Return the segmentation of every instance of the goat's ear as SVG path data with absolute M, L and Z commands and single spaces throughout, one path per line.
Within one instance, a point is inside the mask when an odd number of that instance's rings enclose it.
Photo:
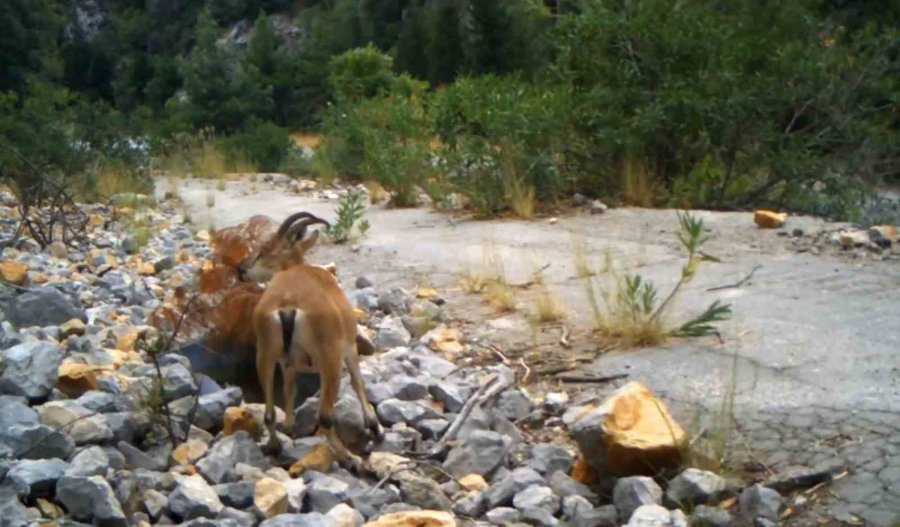
M 303 253 L 307 252 L 314 246 L 318 239 L 320 234 L 320 230 L 315 230 L 305 239 L 298 241 L 297 246 Z

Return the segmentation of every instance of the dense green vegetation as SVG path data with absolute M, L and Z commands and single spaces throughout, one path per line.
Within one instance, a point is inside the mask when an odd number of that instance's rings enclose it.
M 763 205 L 837 216 L 853 216 L 868 184 L 899 179 L 900 169 L 900 10 L 895 2 L 851 0 L 709 0 L 694 2 L 675 0 L 331 0 L 309 1 L 267 0 L 110 0 L 100 3 L 62 3 L 49 0 L 7 0 L 0 8 L 0 176 L 22 190 L 39 173 L 74 179 L 87 197 L 104 195 L 97 178 L 114 169 L 138 181 L 150 159 L 171 159 L 172 152 L 195 152 L 209 141 L 228 154 L 223 166 L 305 171 L 378 182 L 390 191 L 395 205 L 413 205 L 422 189 L 438 207 L 456 192 L 484 216 L 510 212 L 525 216 L 577 192 L 644 206 L 738 207 Z M 326 139 L 312 163 L 297 154 L 287 135 L 296 130 L 320 130 Z

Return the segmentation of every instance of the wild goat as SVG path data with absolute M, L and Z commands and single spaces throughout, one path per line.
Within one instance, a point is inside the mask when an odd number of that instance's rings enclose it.
M 382 431 L 373 408 L 366 398 L 364 382 L 361 376 L 357 346 L 357 325 L 354 310 L 332 272 L 323 267 L 305 264 L 304 257 L 318 239 L 319 231 L 314 231 L 307 236 L 307 227 L 314 224 L 330 225 L 326 221 L 304 211 L 290 216 L 283 222 L 274 236 L 263 245 L 256 258 L 241 270 L 251 280 L 268 284 L 253 313 L 253 326 L 256 338 L 256 363 L 265 401 L 265 421 L 269 434 L 268 451 L 277 452 L 282 448 L 275 431 L 274 392 L 275 365 L 281 365 L 284 387 L 285 427 L 289 434 L 293 428 L 296 373 L 319 373 L 321 383 L 318 416 L 318 423 L 325 432 L 339 462 L 355 469 L 360 467 L 361 459 L 349 451 L 340 438 L 335 427 L 334 407 L 338 394 L 344 363 L 348 369 L 352 386 L 362 406 L 365 424 L 370 436 L 381 437 Z

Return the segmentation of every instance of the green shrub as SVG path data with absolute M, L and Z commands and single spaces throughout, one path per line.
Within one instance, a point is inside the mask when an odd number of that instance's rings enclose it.
M 267 172 L 277 171 L 288 153 L 291 143 L 288 131 L 270 122 L 257 122 L 243 131 L 233 135 L 225 140 L 227 146 L 226 150 L 229 162 L 235 164 L 242 160 L 234 156 L 243 155 L 260 170 Z
M 822 207 L 810 202 L 814 189 L 827 174 L 839 174 L 841 178 L 873 179 L 886 170 L 897 172 L 897 117 L 896 32 L 857 32 L 851 38 L 825 19 L 815 15 L 809 2 L 716 3 L 686 3 L 675 0 L 650 0 L 634 3 L 607 0 L 586 1 L 580 13 L 566 18 L 558 29 L 558 58 L 554 71 L 556 78 L 571 89 L 574 125 L 578 133 L 571 157 L 578 162 L 579 186 L 588 190 L 600 183 L 623 193 L 624 165 L 640 163 L 670 202 L 695 207 L 737 207 L 762 204 L 812 210 Z

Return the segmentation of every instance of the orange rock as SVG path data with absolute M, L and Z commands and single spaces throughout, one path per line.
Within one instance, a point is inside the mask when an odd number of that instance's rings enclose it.
M 486 489 L 488 485 L 484 477 L 478 474 L 470 474 L 458 480 L 461 487 L 469 491 L 482 491 Z
M 222 264 L 232 267 L 237 267 L 247 259 L 256 253 L 262 245 L 277 229 L 278 223 L 270 217 L 263 215 L 255 215 L 246 222 L 229 228 L 219 230 L 212 235 L 212 244 L 213 254 Z
M 181 444 L 171 452 L 172 461 L 179 465 L 190 465 L 202 457 L 207 452 L 208 447 L 204 442 L 194 439 L 189 439 L 189 440 Z
M 284 485 L 280 482 L 271 478 L 266 477 L 257 481 L 254 488 L 254 505 L 261 515 L 266 518 L 285 513 L 288 507 L 288 495 L 287 490 Z
M 12 261 L 0 262 L 0 278 L 5 281 L 17 285 L 22 286 L 26 284 L 28 280 L 28 267 L 24 264 Z
M 152 276 L 156 274 L 155 266 L 151 263 L 147 262 L 142 262 L 138 268 L 138 273 L 143 276 Z
M 583 484 L 588 485 L 592 484 L 596 482 L 596 474 L 587 463 L 583 457 L 579 456 L 579 457 L 573 467 L 570 475 L 573 479 Z
M 44 284 L 48 282 L 48 277 L 45 275 L 41 273 L 35 273 L 31 278 L 32 283 L 37 284 Z
M 656 474 L 660 469 L 677 465 L 681 460 L 681 454 L 687 438 L 686 434 L 669 413 L 664 403 L 654 397 L 647 387 L 638 382 L 631 382 L 614 392 L 603 404 L 584 413 L 574 422 L 571 430 L 585 461 L 598 473 L 609 473 L 617 475 Z
M 98 227 L 103 225 L 105 221 L 102 215 L 95 214 L 88 214 L 88 222 L 90 226 L 94 227 Z
M 768 210 L 758 210 L 754 212 L 754 221 L 758 226 L 760 228 L 772 229 L 779 228 L 785 221 L 787 217 L 787 213 L 780 213 Z
M 223 434 L 227 436 L 231 435 L 240 430 L 246 431 L 253 437 L 258 439 L 260 435 L 260 427 L 252 412 L 243 407 L 228 407 L 225 412 L 223 422 Z
M 67 338 L 71 336 L 79 336 L 84 335 L 86 330 L 84 322 L 76 318 L 66 322 L 59 327 L 63 338 Z
M 120 351 L 126 352 L 135 351 L 135 345 L 139 337 L 139 333 L 133 332 L 118 338 L 116 344 L 116 349 Z
M 438 292 L 434 288 L 426 287 L 421 287 L 423 288 L 418 288 L 416 294 L 417 298 L 422 299 L 428 299 L 428 300 L 436 298 L 438 296 Z
M 57 388 L 71 398 L 76 398 L 88 391 L 99 389 L 97 373 L 96 369 L 92 366 L 86 364 L 70 363 L 62 363 L 58 369 L 58 381 Z
M 334 455 L 328 444 L 322 444 L 317 447 L 311 452 L 293 464 L 289 469 L 290 476 L 295 478 L 299 476 L 307 470 L 313 470 L 318 472 L 327 473 L 330 469 L 334 461 Z
M 423 510 L 419 511 L 407 511 L 388 514 L 380 516 L 376 520 L 365 523 L 365 527 L 455 527 L 457 524 L 453 515 L 449 512 L 433 510 Z

